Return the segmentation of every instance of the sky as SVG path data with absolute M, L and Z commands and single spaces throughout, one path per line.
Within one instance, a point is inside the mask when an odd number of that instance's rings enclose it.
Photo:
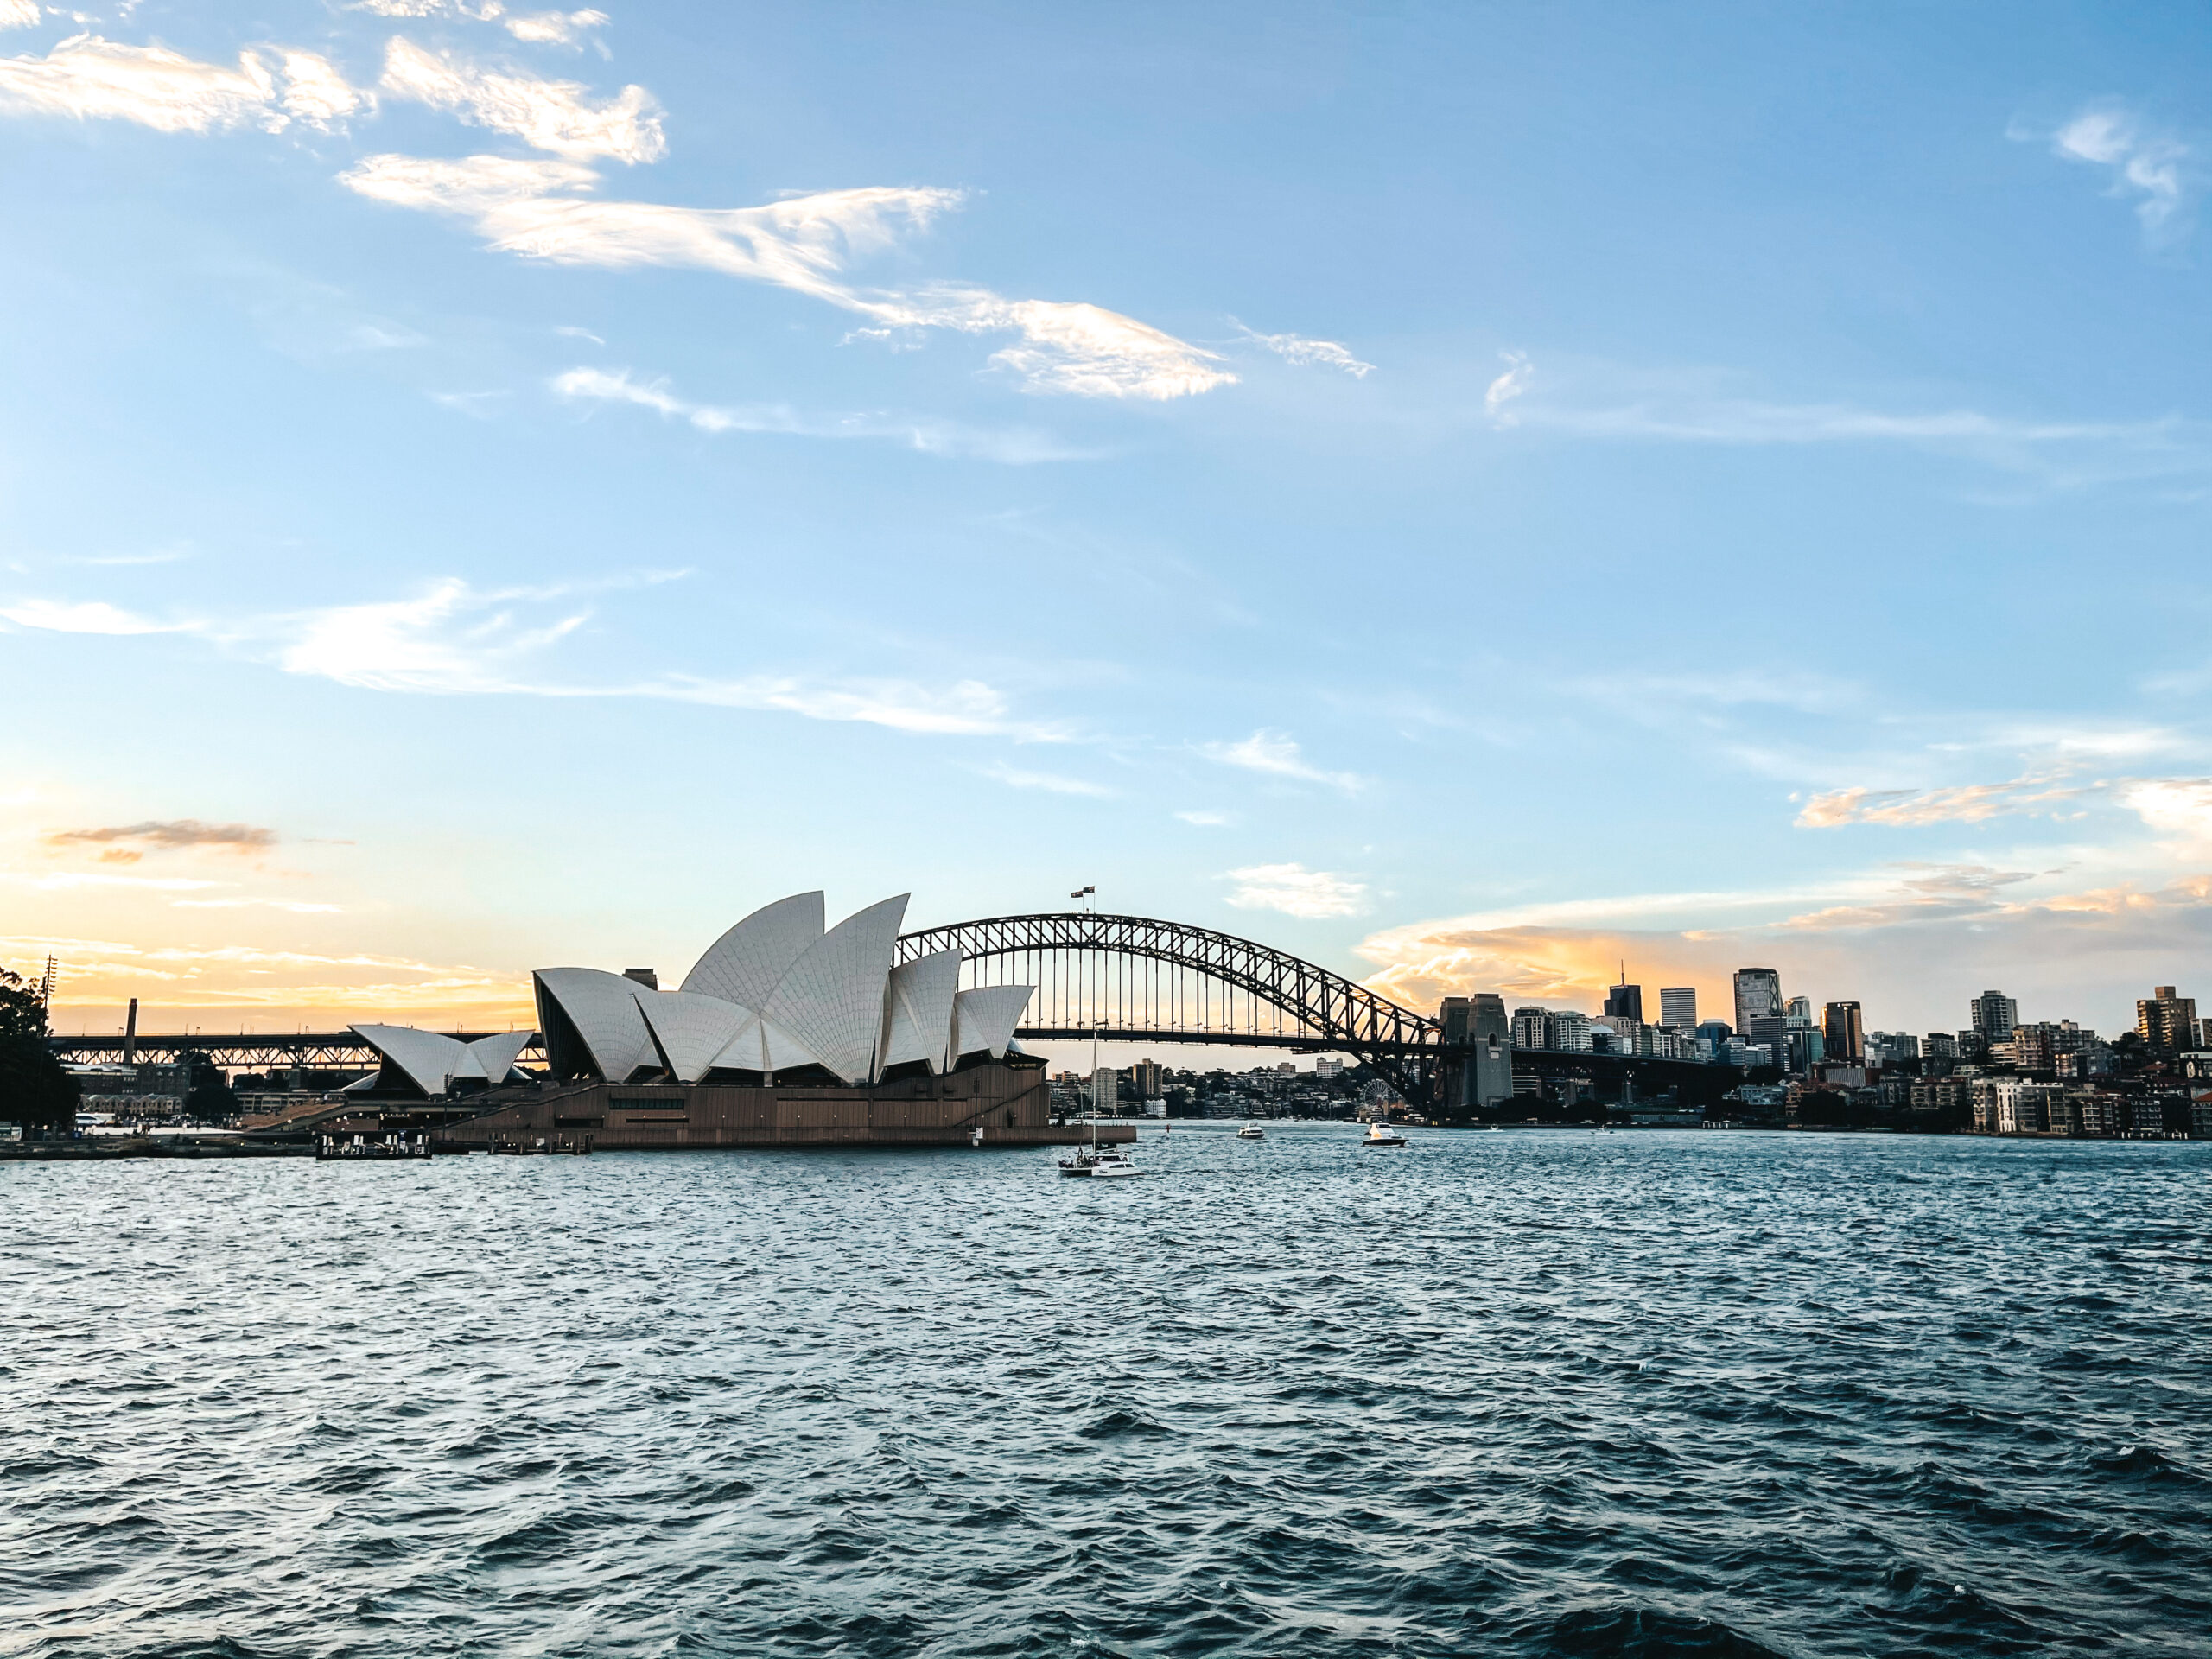
M 482 0 L 0 6 L 0 964 L 60 963 L 56 1029 L 112 1030 L 134 995 L 146 1030 L 526 1022 L 533 967 L 684 968 L 736 917 L 788 892 L 825 887 L 832 917 L 910 890 L 909 926 L 1054 908 L 1091 883 L 1100 908 L 1214 926 L 1295 952 L 1427 1010 L 1450 993 L 1592 1010 L 1618 972 L 1726 1015 L 1733 968 L 1774 966 L 1788 995 L 1860 1001 L 1869 1029 L 1955 1029 L 1984 988 L 2112 1033 L 2155 982 L 2212 998 L 2212 5 L 1031 5 L 631 3 L 556 12 Z

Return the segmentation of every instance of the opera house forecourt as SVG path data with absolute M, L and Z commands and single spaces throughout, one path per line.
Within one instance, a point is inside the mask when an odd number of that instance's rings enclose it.
M 790 1146 L 1067 1144 L 1079 1131 L 1051 1124 L 1045 1063 L 1013 1039 L 1034 988 L 1011 984 L 961 989 L 962 953 L 950 950 L 893 965 L 908 895 L 887 899 L 826 928 L 823 893 L 812 891 L 764 906 L 730 928 L 698 959 L 677 991 L 662 990 L 646 969 L 621 974 L 581 967 L 544 968 L 532 976 L 547 1075 L 534 1077 L 514 1065 L 532 1033 L 512 1033 L 467 1041 L 405 1027 L 365 1024 L 353 1027 L 385 1061 L 378 1075 L 353 1086 L 358 1098 L 478 1098 L 484 1110 L 443 1128 L 439 1141 L 457 1148 L 530 1143 L 543 1136 L 609 1149 Z M 1133 1130 L 1101 1128 L 1100 1140 L 1132 1139 Z

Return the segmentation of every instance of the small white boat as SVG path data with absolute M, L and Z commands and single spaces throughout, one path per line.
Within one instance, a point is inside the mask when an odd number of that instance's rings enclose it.
M 1368 1133 L 1359 1144 L 1366 1147 L 1404 1147 L 1408 1143 L 1406 1137 L 1396 1132 L 1388 1123 L 1377 1122 L 1369 1125 Z
M 1236 1133 L 1236 1138 L 1249 1140 L 1264 1139 L 1265 1131 L 1255 1123 L 1247 1122 L 1240 1127 Z
M 1093 1151 L 1084 1150 L 1072 1158 L 1059 1160 L 1059 1173 L 1065 1177 L 1103 1179 L 1135 1176 L 1142 1173 L 1124 1154 L 1114 1150 Z

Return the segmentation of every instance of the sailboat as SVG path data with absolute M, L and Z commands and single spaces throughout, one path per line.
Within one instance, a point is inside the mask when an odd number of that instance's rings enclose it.
M 1141 1173 L 1125 1154 L 1116 1149 L 1101 1150 L 1097 1143 L 1098 1103 L 1093 1099 L 1090 1114 L 1090 1137 L 1089 1147 L 1079 1150 L 1073 1158 L 1058 1160 L 1058 1171 L 1063 1177 L 1098 1179 L 1135 1176 Z M 1096 1080 L 1098 1071 L 1098 1031 L 1094 1026 L 1092 1079 Z

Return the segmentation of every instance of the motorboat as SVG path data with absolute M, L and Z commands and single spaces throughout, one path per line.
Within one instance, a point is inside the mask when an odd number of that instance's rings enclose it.
M 1367 1133 L 1360 1143 L 1364 1147 L 1402 1147 L 1408 1145 L 1407 1138 L 1383 1122 L 1376 1122 L 1370 1124 Z
M 1236 1138 L 1248 1140 L 1258 1140 L 1265 1138 L 1265 1130 L 1255 1123 L 1246 1122 L 1236 1131 Z

